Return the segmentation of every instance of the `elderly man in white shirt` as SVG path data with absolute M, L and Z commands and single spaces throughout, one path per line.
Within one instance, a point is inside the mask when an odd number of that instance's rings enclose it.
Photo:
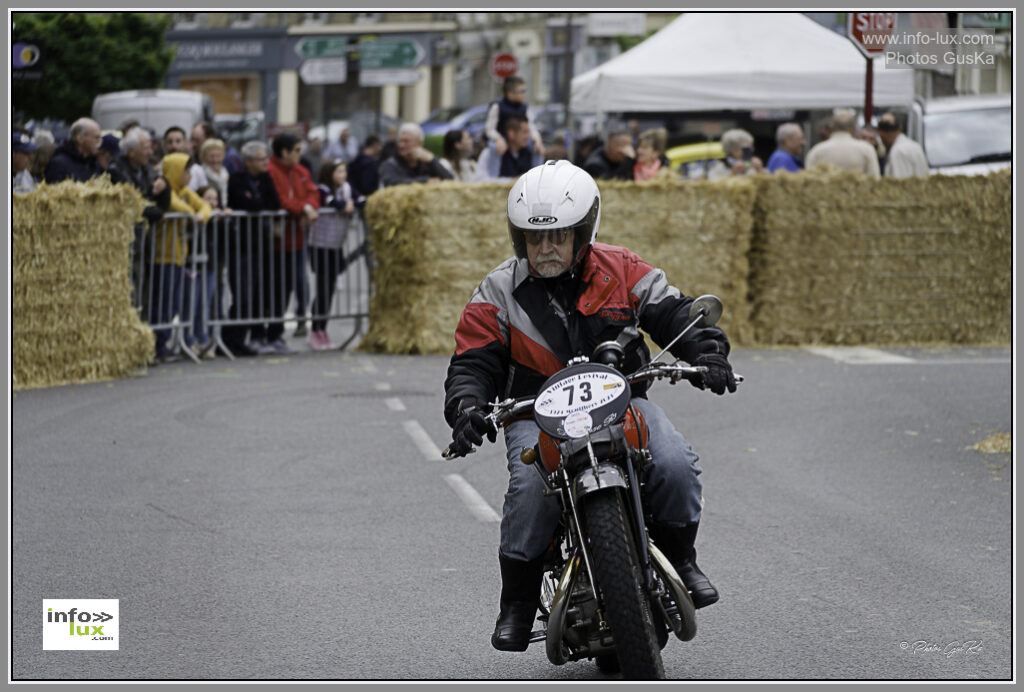
M 913 177 L 924 177 L 929 175 L 929 166 L 922 147 L 915 141 L 903 134 L 894 114 L 886 113 L 879 118 L 878 125 L 879 136 L 887 148 L 887 159 L 884 173 L 886 177 L 902 178 Z
M 856 115 L 852 110 L 844 109 L 834 112 L 832 119 L 833 133 L 829 138 L 813 146 L 808 153 L 805 163 L 807 169 L 813 169 L 827 163 L 841 170 L 859 171 L 874 178 L 880 177 L 878 160 L 874 148 L 866 142 L 853 138 L 856 122 Z

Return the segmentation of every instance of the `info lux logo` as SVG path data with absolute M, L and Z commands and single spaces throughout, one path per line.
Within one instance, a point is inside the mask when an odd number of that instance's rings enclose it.
M 43 599 L 43 650 L 119 650 L 119 599 Z

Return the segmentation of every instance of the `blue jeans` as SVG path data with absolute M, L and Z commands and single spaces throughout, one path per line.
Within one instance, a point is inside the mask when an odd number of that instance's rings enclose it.
M 645 399 L 635 397 L 632 402 L 645 418 L 649 429 L 649 448 L 654 462 L 643 471 L 641 497 L 646 511 L 658 524 L 676 527 L 694 523 L 700 519 L 702 484 L 699 477 L 698 457 L 690 445 L 676 429 L 659 406 Z M 556 498 L 542 496 L 543 484 L 537 472 L 520 461 L 519 456 L 523 447 L 532 447 L 537 443 L 539 429 L 533 419 L 513 422 L 504 429 L 510 479 L 504 503 L 500 532 L 500 553 L 510 558 L 526 561 L 539 557 L 547 548 L 558 524 L 560 509 Z
M 182 322 L 186 324 L 185 339 L 186 344 L 190 346 L 197 342 L 202 345 L 207 344 L 211 337 L 207 324 L 217 291 L 217 275 L 215 271 L 200 269 L 199 274 L 192 278 L 189 271 L 185 271 L 185 279 Z M 205 289 L 200 283 L 205 283 Z
M 183 268 L 174 264 L 154 264 L 150 282 L 150 301 L 149 320 L 152 325 L 168 325 L 179 312 L 181 307 L 181 295 L 183 275 Z M 171 336 L 171 329 L 167 327 L 154 329 L 156 344 L 156 352 L 159 357 L 167 352 L 167 344 Z

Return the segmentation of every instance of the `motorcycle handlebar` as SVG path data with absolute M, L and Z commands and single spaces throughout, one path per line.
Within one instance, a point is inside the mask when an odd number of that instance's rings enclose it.
M 700 383 L 707 370 L 705 366 L 690 366 L 662 363 L 652 363 L 628 376 L 627 380 L 631 383 L 646 379 L 651 380 L 668 377 L 672 385 L 684 378 L 688 381 Z M 510 399 L 485 405 L 490 411 L 485 417 L 496 432 L 500 432 L 502 425 L 508 420 L 532 408 L 537 397 L 525 397 L 518 399 Z M 450 445 L 441 454 L 447 460 L 457 458 L 476 451 L 474 447 L 464 454 L 454 454 Z M 742 383 L 744 379 L 740 374 L 734 374 L 736 384 Z

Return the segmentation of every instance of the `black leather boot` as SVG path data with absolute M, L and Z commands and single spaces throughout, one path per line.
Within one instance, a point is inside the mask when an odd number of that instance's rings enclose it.
M 696 564 L 696 553 L 694 545 L 699 523 L 695 523 L 681 527 L 672 527 L 653 524 L 649 526 L 650 535 L 653 541 L 669 560 L 690 592 L 694 607 L 698 609 L 719 601 L 719 594 L 708 578 Z
M 513 559 L 498 553 L 502 580 L 502 588 L 500 602 L 500 611 L 491 640 L 492 646 L 498 650 L 509 651 L 525 651 L 528 647 L 539 602 L 540 585 L 543 573 L 543 557 L 527 562 Z

